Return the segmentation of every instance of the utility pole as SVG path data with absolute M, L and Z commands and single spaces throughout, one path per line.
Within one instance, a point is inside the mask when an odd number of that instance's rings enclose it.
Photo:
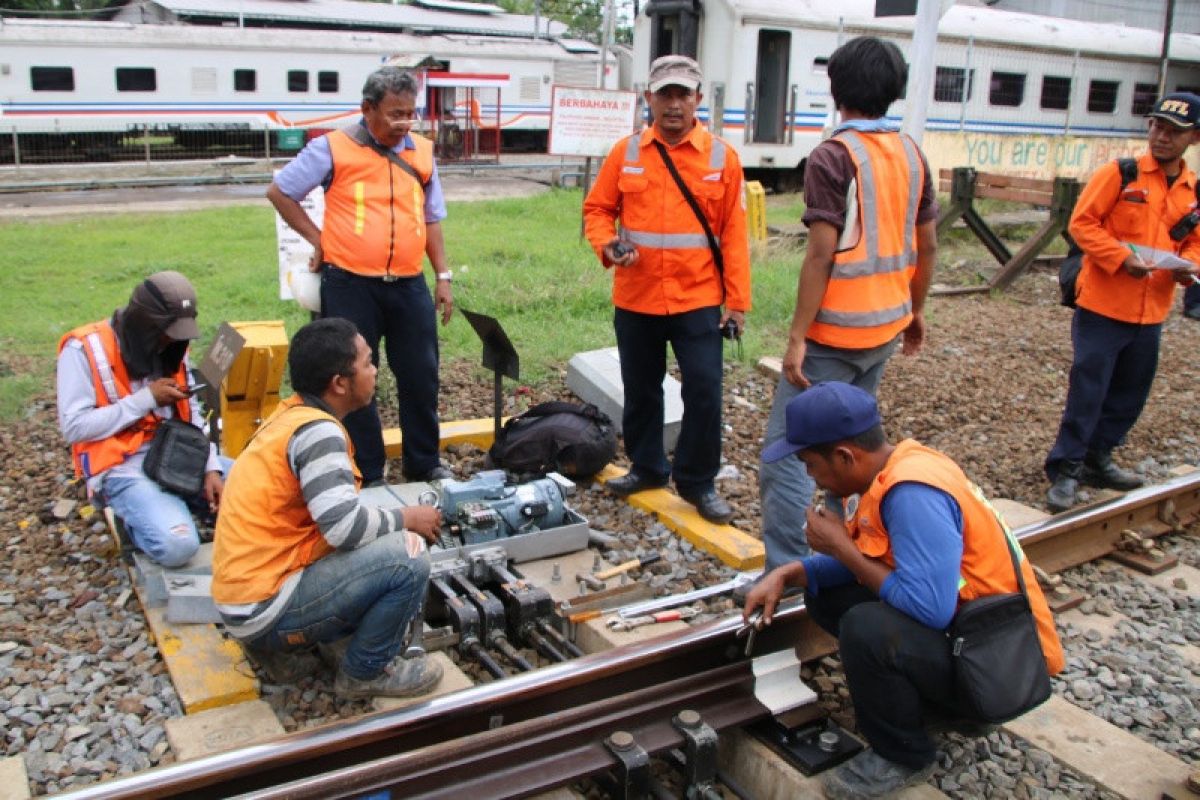
M 1163 97 L 1166 93 L 1167 74 L 1169 63 L 1170 38 L 1173 26 L 1174 0 L 1167 0 L 1161 52 L 1161 56 L 1158 85 L 1158 98 Z
M 922 141 L 932 89 L 938 24 L 941 13 L 941 3 L 937 0 L 918 0 L 915 22 L 905 117 L 902 128 L 919 146 Z

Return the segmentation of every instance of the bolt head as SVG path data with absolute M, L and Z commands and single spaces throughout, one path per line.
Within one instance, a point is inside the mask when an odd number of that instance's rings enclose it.
M 617 731 L 610 735 L 608 740 L 610 745 L 615 749 L 620 750 L 627 750 L 634 746 L 634 738 L 632 734 L 626 731 Z

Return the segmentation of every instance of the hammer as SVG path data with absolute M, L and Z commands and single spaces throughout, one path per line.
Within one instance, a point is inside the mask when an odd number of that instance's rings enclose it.
M 661 556 L 657 553 L 654 553 L 616 565 L 605 570 L 595 573 L 595 577 L 601 580 L 606 580 L 633 569 L 647 566 L 661 560 Z

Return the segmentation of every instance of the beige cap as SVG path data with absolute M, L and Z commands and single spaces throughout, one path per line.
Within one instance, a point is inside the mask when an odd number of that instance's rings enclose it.
M 196 321 L 197 311 L 197 302 L 194 288 L 185 276 L 175 271 L 163 271 L 152 275 L 135 288 L 130 299 L 130 305 L 136 305 L 145 311 L 163 333 L 171 339 L 176 341 L 197 339 L 200 335 Z
M 656 92 L 665 86 L 674 85 L 682 86 L 697 92 L 702 84 L 702 74 L 698 63 L 689 57 L 680 55 L 667 55 L 658 58 L 651 64 L 648 81 L 648 87 L 651 92 Z

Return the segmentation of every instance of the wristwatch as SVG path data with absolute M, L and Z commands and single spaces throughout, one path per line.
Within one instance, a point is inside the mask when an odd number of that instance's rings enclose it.
M 445 281 L 449 282 L 452 281 L 453 273 L 451 270 L 436 273 L 436 279 L 439 281 Z

